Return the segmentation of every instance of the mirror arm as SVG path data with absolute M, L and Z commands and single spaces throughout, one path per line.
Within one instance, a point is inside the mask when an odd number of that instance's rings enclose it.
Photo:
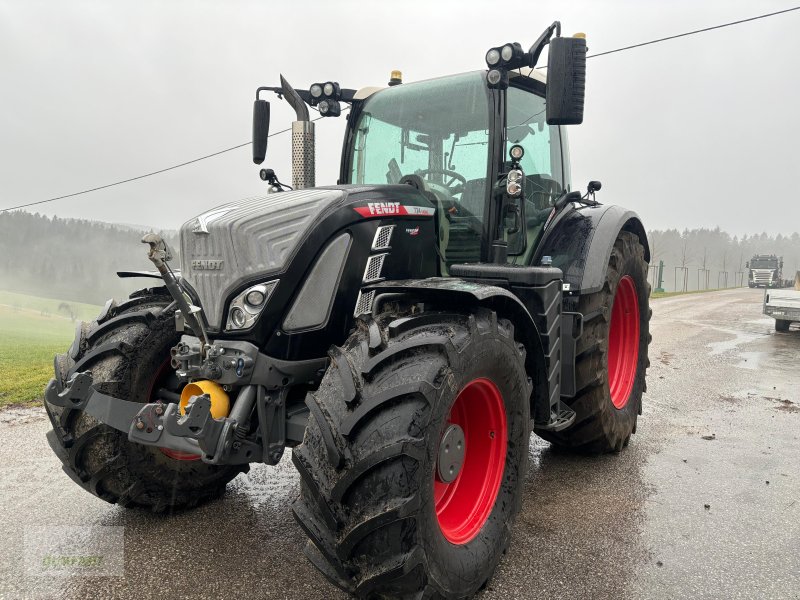
M 541 34 L 528 51 L 529 58 L 527 66 L 531 68 L 535 68 L 537 62 L 544 48 L 549 43 L 555 31 L 557 37 L 561 37 L 561 25 L 560 21 L 556 21 L 546 29 Z

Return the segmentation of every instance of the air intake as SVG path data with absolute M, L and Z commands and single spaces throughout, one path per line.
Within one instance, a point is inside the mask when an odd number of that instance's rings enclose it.
M 357 317 L 363 314 L 371 313 L 373 301 L 375 296 L 375 291 L 372 290 L 367 292 L 359 292 L 354 314 Z
M 395 225 L 388 225 L 384 226 L 378 227 L 372 245 L 372 250 L 383 250 L 389 248 L 391 238 Z
M 368 259 L 362 282 L 366 283 L 379 280 L 383 265 L 387 255 L 385 252 L 384 254 L 374 255 Z

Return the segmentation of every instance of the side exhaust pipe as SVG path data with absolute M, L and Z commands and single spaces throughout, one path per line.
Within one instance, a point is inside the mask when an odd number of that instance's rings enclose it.
M 310 121 L 308 108 L 305 103 L 285 78 L 281 74 L 280 78 L 283 96 L 290 105 L 296 111 L 297 120 L 292 122 L 292 185 L 294 189 L 310 188 L 315 186 L 315 142 L 314 123 Z

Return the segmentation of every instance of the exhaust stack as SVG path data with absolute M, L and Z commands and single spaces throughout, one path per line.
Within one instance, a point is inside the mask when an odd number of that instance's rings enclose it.
M 281 74 L 280 78 L 283 96 L 296 112 L 297 120 L 292 122 L 292 185 L 294 189 L 310 188 L 315 186 L 315 146 L 314 123 L 310 121 L 308 108 L 305 103 L 285 78 Z

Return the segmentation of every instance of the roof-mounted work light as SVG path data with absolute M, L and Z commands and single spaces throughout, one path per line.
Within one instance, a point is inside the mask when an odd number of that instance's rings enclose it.
M 341 88 L 338 82 L 329 81 L 311 84 L 309 91 L 310 99 L 310 104 L 317 107 L 321 115 L 327 117 L 332 117 L 339 116 L 341 112 L 341 106 L 339 101 L 342 96 Z
M 508 84 L 508 70 L 520 68 L 527 65 L 526 54 L 522 47 L 519 43 L 514 42 L 490 49 L 487 53 L 485 59 L 490 70 L 487 76 L 489 87 L 505 89 Z
M 317 105 L 319 112 L 321 116 L 330 117 L 338 117 L 341 113 L 341 106 L 339 101 L 331 99 L 322 99 Z

